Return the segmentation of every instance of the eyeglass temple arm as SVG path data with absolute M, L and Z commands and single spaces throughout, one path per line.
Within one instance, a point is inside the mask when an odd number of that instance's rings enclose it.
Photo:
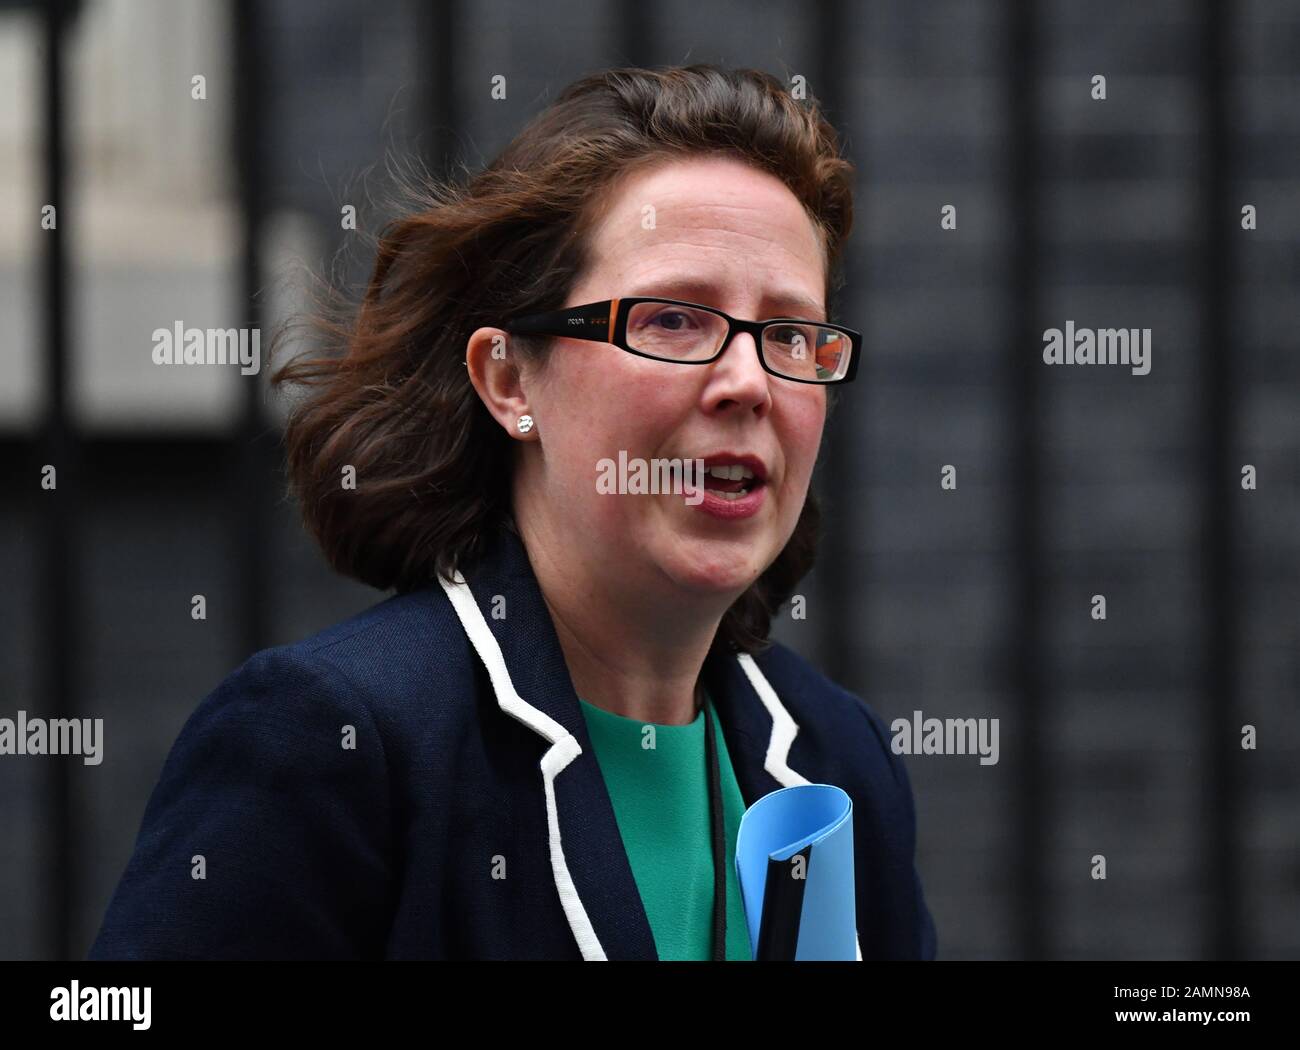
M 515 334 L 555 336 L 606 342 L 611 340 L 617 311 L 618 300 L 609 300 L 567 310 L 528 315 L 513 319 L 507 323 L 507 330 Z

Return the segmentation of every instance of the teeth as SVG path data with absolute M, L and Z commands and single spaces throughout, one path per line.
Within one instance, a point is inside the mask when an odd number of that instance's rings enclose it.
M 705 468 L 705 476 L 712 476 L 724 480 L 742 480 L 751 481 L 756 477 L 753 471 L 739 464 L 717 465 Z M 733 492 L 705 487 L 705 491 L 718 498 L 728 501 L 732 501 L 748 496 L 753 489 L 753 485 L 746 485 L 742 490 Z M 694 488 L 698 487 L 701 479 L 695 477 L 695 464 L 693 460 L 686 460 L 681 470 L 674 468 L 682 478 L 684 485 Z
M 751 479 L 755 477 L 754 472 L 750 469 L 740 464 L 731 464 L 729 465 L 717 465 L 707 468 L 708 474 L 723 480 L 730 480 Z

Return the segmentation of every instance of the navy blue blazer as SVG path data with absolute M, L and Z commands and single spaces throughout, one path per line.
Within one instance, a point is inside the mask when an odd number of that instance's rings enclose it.
M 90 951 L 90 959 L 656 959 L 654 941 L 552 621 L 520 539 L 504 529 L 469 576 L 391 598 L 304 641 L 258 652 L 203 699 L 176 739 L 145 811 L 135 848 Z M 780 643 L 753 658 L 715 645 L 702 669 L 746 805 L 781 787 L 806 782 L 836 784 L 852 796 L 858 953 L 864 959 L 934 958 L 937 938 L 914 864 L 915 813 L 907 771 L 890 749 L 887 728 L 869 707 Z

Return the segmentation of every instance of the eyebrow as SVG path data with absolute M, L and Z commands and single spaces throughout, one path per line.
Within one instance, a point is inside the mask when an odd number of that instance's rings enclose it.
M 707 280 L 682 278 L 655 283 L 651 288 L 629 292 L 627 296 L 661 296 L 699 302 L 703 305 L 710 305 L 706 299 L 717 295 L 717 285 Z M 826 320 L 826 312 L 822 304 L 802 294 L 793 292 L 778 292 L 764 295 L 763 302 L 772 306 L 790 310 L 790 316 L 797 316 L 800 310 L 812 312 L 808 320 Z

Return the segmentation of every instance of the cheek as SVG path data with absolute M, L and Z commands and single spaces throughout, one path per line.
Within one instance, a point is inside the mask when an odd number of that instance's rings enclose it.
M 684 408 L 692 403 L 684 384 L 672 382 L 673 378 L 688 379 L 664 374 L 663 368 L 623 354 L 626 359 L 596 375 L 584 376 L 580 393 L 583 416 L 593 442 L 599 442 L 603 450 L 600 455 L 617 455 L 618 450 L 626 450 L 629 456 L 649 457 L 657 455 L 665 436 L 679 424 Z
M 780 436 L 786 453 L 786 461 L 792 480 L 797 479 L 800 485 L 806 485 L 813 471 L 820 445 L 826 416 L 825 391 L 814 390 L 810 396 L 799 398 L 788 405 L 783 417 L 783 432 Z
M 583 367 L 578 355 L 587 351 L 585 347 L 555 369 L 548 381 L 547 415 L 552 421 L 546 455 L 553 483 L 558 482 L 564 499 L 594 501 L 601 510 L 598 516 L 616 518 L 625 501 L 601 495 L 596 488 L 601 459 L 617 461 L 621 450 L 631 457 L 656 456 L 666 428 L 673 426 L 673 405 L 681 405 L 658 373 L 617 363 L 596 371 Z

